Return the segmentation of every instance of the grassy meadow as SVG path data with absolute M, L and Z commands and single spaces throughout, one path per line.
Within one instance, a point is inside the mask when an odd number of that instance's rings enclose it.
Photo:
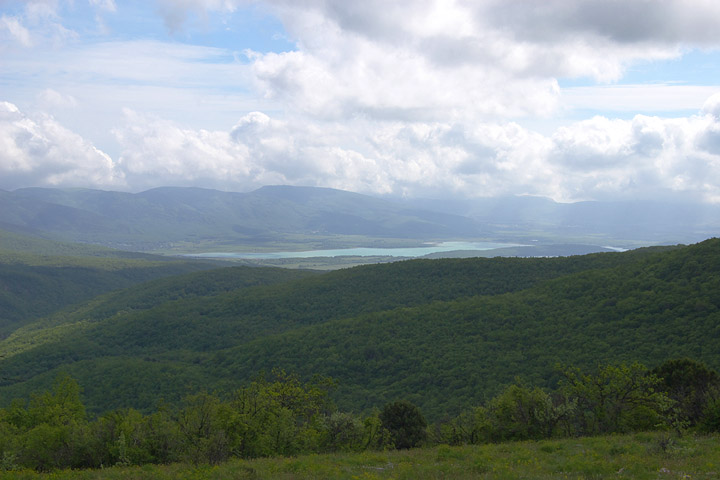
M 31 471 L 13 471 L 0 473 L 0 479 L 54 480 L 175 479 L 347 479 L 598 479 L 608 478 L 631 479 L 717 479 L 720 475 L 720 435 L 676 437 L 665 432 L 607 436 L 464 446 L 441 446 L 398 451 L 313 455 L 284 458 L 267 458 L 252 460 L 234 460 L 218 465 L 194 465 L 182 464 L 129 467 L 116 466 L 99 470 L 71 470 L 42 473 Z

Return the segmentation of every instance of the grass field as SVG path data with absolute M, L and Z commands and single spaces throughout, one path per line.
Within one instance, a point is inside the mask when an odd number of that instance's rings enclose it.
M 413 450 L 301 456 L 292 458 L 274 458 L 251 460 L 235 460 L 217 466 L 176 464 L 165 466 L 115 467 L 90 471 L 62 471 L 43 474 L 30 471 L 0 473 L 0 479 L 81 479 L 113 480 L 118 479 L 285 479 L 568 479 L 720 479 L 720 436 L 686 436 L 679 438 L 663 433 L 639 433 L 629 435 L 453 447 L 445 446 Z

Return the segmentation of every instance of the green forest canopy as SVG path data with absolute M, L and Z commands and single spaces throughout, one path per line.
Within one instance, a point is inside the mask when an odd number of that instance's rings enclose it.
M 560 258 L 526 259 L 515 258 L 419 260 L 360 267 L 297 279 L 275 271 L 277 281 L 252 283 L 239 280 L 251 272 L 262 277 L 264 269 L 227 269 L 187 275 L 177 285 L 169 278 L 111 294 L 28 325 L 0 344 L 3 402 L 49 385 L 59 370 L 71 373 L 83 387 L 86 405 L 92 413 L 127 406 L 151 412 L 161 399 L 175 403 L 191 392 L 232 390 L 264 370 L 283 368 L 307 378 L 319 373 L 339 380 L 334 398 L 342 409 L 360 411 L 403 397 L 420 406 L 430 418 L 458 412 L 495 396 L 519 376 L 538 386 L 554 386 L 559 379 L 556 366 L 559 362 L 590 369 L 600 363 L 640 361 L 654 367 L 669 358 L 690 356 L 718 369 L 720 357 L 716 347 L 720 331 L 720 240 L 713 239 L 696 245 Z

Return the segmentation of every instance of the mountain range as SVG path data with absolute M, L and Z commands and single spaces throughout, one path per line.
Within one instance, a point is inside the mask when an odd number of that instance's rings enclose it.
M 216 246 L 243 245 L 255 246 L 301 238 L 326 239 L 339 236 L 359 236 L 375 238 L 425 239 L 475 237 L 483 233 L 480 224 L 466 217 L 411 208 L 407 205 L 357 194 L 329 189 L 276 186 L 265 187 L 250 193 L 237 193 L 195 188 L 159 188 L 136 194 L 82 189 L 76 190 L 32 188 L 0 193 L 0 224 L 4 229 L 43 235 L 69 241 L 93 243 L 130 250 L 158 250 L 171 248 L 173 244 Z
M 268 186 L 249 193 L 240 193 L 194 188 L 166 187 L 135 193 L 80 189 L 25 188 L 9 192 L 0 190 L 0 229 L 65 241 L 88 243 L 135 251 L 173 253 L 256 250 L 307 250 L 370 246 L 413 246 L 428 242 L 455 240 L 477 240 L 540 245 L 569 243 L 599 246 L 609 245 L 632 247 L 654 244 L 693 243 L 712 236 L 720 229 L 720 208 L 714 205 L 638 202 L 585 202 L 564 204 L 537 197 L 480 198 L 453 202 L 380 198 L 332 189 L 308 187 Z

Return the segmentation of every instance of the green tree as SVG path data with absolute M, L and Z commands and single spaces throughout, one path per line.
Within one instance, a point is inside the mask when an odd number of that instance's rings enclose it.
M 58 468 L 76 468 L 92 466 L 93 453 L 85 409 L 80 397 L 80 389 L 78 383 L 68 375 L 61 375 L 56 378 L 52 390 L 32 395 L 25 410 L 17 403 L 10 407 L 10 416 L 17 426 L 17 458 L 19 464 L 42 471 Z
M 427 423 L 417 406 L 407 401 L 396 401 L 385 405 L 380 414 L 381 425 L 390 432 L 391 438 L 396 449 L 405 449 L 419 446 L 426 438 L 426 431 Z
M 703 410 L 702 416 L 698 424 L 701 431 L 709 433 L 710 432 L 720 432 L 720 391 L 715 390 L 709 397 Z
M 354 451 L 360 449 L 363 439 L 363 422 L 357 417 L 351 413 L 339 412 L 335 412 L 323 418 L 324 442 L 323 440 L 324 450 L 333 452 L 338 451 Z
M 51 390 L 38 394 L 32 395 L 28 407 L 28 419 L 32 425 L 48 424 L 56 426 L 85 421 L 86 415 L 85 409 L 80 396 L 80 388 L 77 382 L 66 373 L 57 377 Z
M 562 373 L 561 390 L 569 401 L 578 403 L 574 418 L 574 429 L 576 434 L 590 435 L 653 429 L 663 422 L 668 423 L 673 402 L 666 393 L 658 389 L 661 381 L 657 376 L 649 372 L 645 366 L 637 362 L 630 365 L 625 364 L 601 366 L 595 374 L 585 374 L 576 368 L 565 368 Z
M 558 421 L 561 417 L 563 410 L 554 407 L 551 397 L 539 388 L 531 388 L 521 385 L 514 384 L 509 386 L 499 395 L 491 401 L 488 408 L 490 416 L 491 432 L 491 438 L 495 441 L 537 439 L 550 437 Z
M 296 375 L 287 373 L 282 370 L 274 370 L 269 378 L 264 375 L 260 376 L 249 385 L 236 391 L 223 420 L 232 451 L 235 455 L 246 458 L 273 455 L 289 455 L 305 451 L 317 450 L 322 440 L 322 417 L 333 409 L 327 395 L 335 385 L 334 381 L 325 377 L 316 377 L 310 382 L 302 383 Z
M 221 412 L 227 408 L 217 397 L 207 394 L 199 394 L 185 398 L 185 406 L 178 415 L 178 428 L 180 433 L 181 449 L 185 459 L 195 464 L 202 463 L 216 464 L 228 459 L 230 455 L 229 441 L 221 420 L 223 416 Z
M 393 445 L 390 433 L 385 427 L 384 429 L 380 416 L 380 409 L 374 408 L 369 416 L 366 417 L 363 422 L 363 449 L 385 449 Z
M 142 435 L 142 447 L 143 453 L 149 457 L 151 463 L 167 463 L 176 462 L 180 460 L 181 443 L 176 420 L 172 416 L 170 411 L 165 405 L 161 405 L 157 411 L 143 418 L 141 429 Z
M 139 465 L 147 463 L 157 463 L 156 459 L 151 455 L 149 442 L 151 438 L 147 426 L 150 417 L 146 417 L 134 409 L 124 409 L 106 413 L 92 424 L 93 436 L 97 444 L 96 451 L 101 455 L 97 463 L 104 466 L 117 465 Z
M 720 378 L 717 372 L 708 368 L 705 364 L 688 358 L 680 358 L 666 361 L 651 372 L 661 379 L 660 387 L 676 402 L 676 409 L 681 420 L 685 421 L 691 426 L 698 424 L 702 419 L 709 401 L 713 399 L 720 385 Z

